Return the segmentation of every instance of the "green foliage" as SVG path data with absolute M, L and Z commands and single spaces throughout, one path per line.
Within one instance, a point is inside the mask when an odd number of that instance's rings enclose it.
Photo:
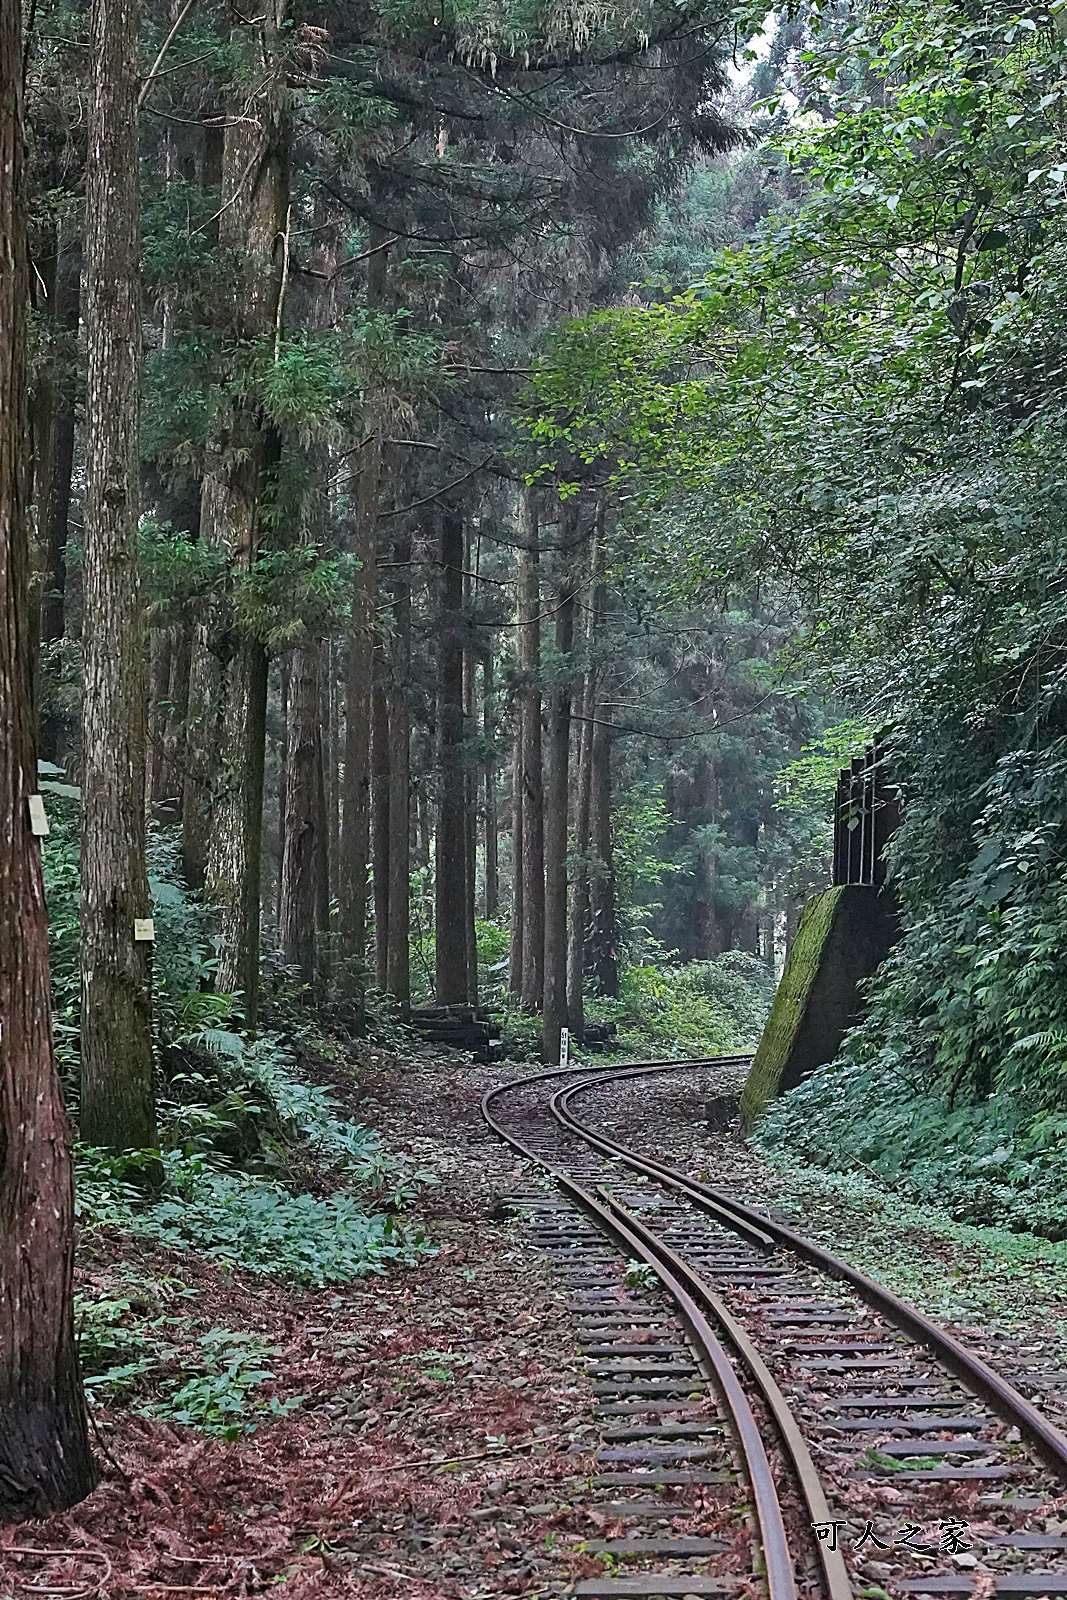
M 163 1037 L 178 1035 L 188 1027 L 190 1015 L 212 1001 L 200 998 L 200 986 L 213 970 L 214 956 L 210 943 L 208 910 L 181 885 L 175 838 L 163 830 L 150 825 L 148 842 L 150 887 L 156 931 L 153 965 L 153 998 L 156 1028 Z M 49 797 L 50 834 L 44 844 L 43 860 L 50 929 L 50 951 L 56 1036 L 69 1093 L 76 1093 L 76 1068 L 80 1005 L 79 948 L 79 809 L 74 800 Z
M 156 1403 L 152 1413 L 168 1420 L 196 1428 L 200 1431 L 233 1439 L 252 1432 L 262 1418 L 284 1416 L 301 1404 L 303 1396 L 290 1397 L 283 1401 L 274 1396 L 267 1403 L 250 1392 L 275 1376 L 263 1363 L 280 1351 L 264 1346 L 254 1335 L 217 1328 L 202 1336 L 199 1342 L 204 1352 L 203 1372 L 192 1377 L 164 1401 Z
M 80 1224 L 87 1232 L 105 1225 L 177 1250 L 192 1250 L 223 1265 L 300 1284 L 320 1286 L 384 1272 L 390 1265 L 412 1265 L 430 1248 L 421 1233 L 394 1220 L 391 1215 L 367 1215 L 357 1200 L 341 1192 L 322 1200 L 310 1194 L 293 1195 L 279 1183 L 241 1173 L 221 1171 L 202 1155 L 163 1152 L 164 1197 L 145 1202 L 143 1190 L 130 1179 L 160 1157 L 155 1151 L 119 1157 L 88 1147 L 78 1148 L 77 1207 Z
M 823 114 L 796 121 L 781 148 L 811 187 L 805 205 L 771 219 L 748 248 L 722 251 L 699 284 L 669 302 L 606 312 L 564 327 L 536 379 L 530 426 L 550 468 L 576 454 L 625 481 L 653 533 L 635 559 L 686 604 L 744 583 L 779 584 L 804 609 L 806 670 L 830 687 L 855 725 L 894 728 L 891 759 L 905 790 L 906 821 L 891 851 L 907 934 L 873 991 L 870 1012 L 841 1058 L 770 1113 L 764 1137 L 812 1161 L 856 1161 L 978 1216 L 1001 1204 L 1017 1225 L 1059 1230 L 1067 1210 L 1058 1187 L 1035 1193 L 1057 1161 L 1057 1120 L 1067 1103 L 1067 971 L 1058 957 L 1067 923 L 1065 781 L 1067 715 L 1062 588 L 1067 569 L 1063 323 L 1067 230 L 1061 126 L 1067 39 L 1051 11 L 910 1 L 828 20 L 811 49 L 804 82 Z M 819 751 L 782 775 L 783 800 L 807 803 L 831 775 Z
M 783 811 L 801 808 L 816 803 L 830 816 L 839 772 L 854 757 L 862 754 L 877 730 L 867 724 L 850 719 L 825 729 L 819 740 L 805 746 L 800 756 L 782 768 L 777 779 L 779 794 L 776 804 Z
M 76 1302 L 79 1327 L 79 1356 L 89 1400 L 120 1400 L 140 1415 L 162 1419 L 231 1440 L 251 1433 L 262 1420 L 286 1415 L 299 1406 L 303 1397 L 265 1398 L 253 1392 L 276 1376 L 266 1363 L 280 1351 L 264 1345 L 257 1336 L 216 1326 L 198 1337 L 191 1349 L 181 1335 L 188 1335 L 190 1317 L 145 1317 L 132 1311 L 130 1299 Z
M 1063 1112 L 1035 1115 L 1033 1107 L 1004 1093 L 948 1112 L 943 1095 L 932 1094 L 902 1068 L 899 1058 L 894 1066 L 847 1063 L 825 1067 L 770 1107 L 756 1127 L 754 1141 L 775 1159 L 786 1159 L 832 1170 L 858 1170 L 919 1204 L 931 1205 L 957 1219 L 1059 1238 L 1067 1237 L 1067 1121 Z
M 659 1052 L 698 1055 L 728 1054 L 754 1048 L 771 1002 L 774 988 L 774 976 L 758 958 L 735 950 L 712 961 L 676 965 L 631 965 L 623 971 L 619 1000 L 598 997 L 586 1003 L 589 1020 L 614 1020 L 618 1029 L 617 1050 L 620 1055 Z

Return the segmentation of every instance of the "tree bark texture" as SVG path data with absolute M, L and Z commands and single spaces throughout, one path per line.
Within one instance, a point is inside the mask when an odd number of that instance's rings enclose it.
M 559 588 L 555 629 L 556 658 L 549 705 L 549 741 L 544 830 L 545 868 L 545 916 L 544 991 L 542 1017 L 542 1059 L 547 1065 L 559 1062 L 561 1028 L 567 1025 L 567 930 L 569 767 L 571 700 L 570 676 L 575 600 L 574 585 L 566 578 Z
M 619 992 L 619 974 L 617 954 L 617 919 L 615 893 L 611 807 L 612 797 L 610 731 L 606 724 L 608 709 L 601 694 L 596 705 L 591 754 L 591 828 L 592 860 L 590 867 L 590 925 L 588 967 L 598 992 L 615 998 Z
M 46 1515 L 83 1499 L 94 1485 L 85 1407 L 76 1360 L 73 1315 L 73 1180 L 70 1136 L 53 1051 L 47 925 L 39 840 L 31 832 L 27 797 L 37 787 L 32 708 L 28 530 L 24 514 L 30 491 L 27 448 L 26 309 L 27 259 L 23 198 L 22 41 L 20 6 L 11 2 L 0 8 L 0 728 L 0 1058 L 0 1523 Z
M 521 696 L 512 699 L 511 820 L 511 864 L 512 886 L 509 951 L 509 992 L 514 1000 L 521 1002 L 523 961 L 523 821 L 522 798 L 522 707 Z
M 477 841 L 477 769 L 473 751 L 467 747 L 467 740 L 474 734 L 474 689 L 476 670 L 476 659 L 468 638 L 463 659 L 464 798 L 465 864 L 464 917 L 468 997 L 474 1005 L 478 1004 L 478 980 L 476 914 Z M 462 594 L 464 618 L 470 616 L 472 563 L 471 544 L 468 536 L 464 557 L 463 589 Z
M 499 863 L 497 781 L 495 705 L 494 696 L 494 661 L 491 646 L 483 662 L 482 680 L 484 760 L 484 904 L 486 920 L 494 920 L 499 912 Z
M 205 888 L 222 913 L 217 988 L 241 992 L 245 1021 L 254 1026 L 258 994 L 260 884 L 266 684 L 266 658 L 261 642 L 238 629 L 231 593 L 222 592 L 196 630 L 191 673 L 183 820 L 183 864 L 188 882 Z M 276 329 L 284 276 L 284 241 L 289 204 L 288 129 L 278 38 L 285 7 L 276 3 L 259 25 L 265 73 L 252 93 L 240 96 L 240 112 L 228 120 L 224 138 L 219 245 L 239 260 L 228 332 L 236 358 L 241 346 L 270 338 Z M 278 441 L 254 399 L 237 393 L 224 404 L 208 447 L 201 503 L 201 538 L 227 555 L 234 580 L 254 570 L 259 555 L 267 475 L 278 457 Z
M 567 970 L 568 1019 L 572 1035 L 580 1042 L 584 1039 L 584 986 L 589 909 L 589 861 L 592 772 L 592 745 L 596 699 L 596 644 L 602 600 L 603 501 L 601 497 L 589 558 L 590 586 L 585 635 L 585 672 L 583 676 L 577 744 L 577 769 L 574 800 L 574 839 L 568 935 Z
M 371 806 L 370 759 L 374 652 L 376 639 L 377 547 L 382 455 L 381 420 L 372 387 L 364 397 L 363 427 L 366 441 L 358 456 L 359 474 L 355 491 L 356 512 L 355 551 L 358 563 L 352 594 L 350 629 L 346 662 L 344 771 L 340 843 L 339 897 L 341 953 L 345 963 L 346 985 L 352 993 L 363 993 L 366 952 Z M 369 246 L 375 252 L 369 260 L 366 297 L 368 311 L 383 305 L 387 290 L 387 251 L 374 248 L 384 241 L 380 228 L 370 229 Z
M 81 874 L 81 1136 L 88 1142 L 120 1150 L 156 1144 L 151 1029 L 151 942 L 135 938 L 135 922 L 151 916 L 145 852 L 145 705 L 142 626 L 138 584 L 140 319 L 137 101 L 139 8 L 134 0 L 95 0 L 91 13 L 85 230 L 84 234 L 87 348 L 83 650 Z
M 66 555 L 75 445 L 75 416 L 74 393 L 79 306 L 80 254 L 62 223 L 54 232 L 56 254 L 55 271 L 51 274 L 53 351 L 49 381 L 49 422 L 47 438 L 39 440 L 35 490 L 42 569 L 40 631 L 41 642 L 52 642 L 65 636 L 65 607 Z
M 407 575 L 411 559 L 411 538 L 402 534 L 394 541 L 394 563 L 398 575 L 395 586 L 395 625 L 392 643 L 392 671 L 388 693 L 390 803 L 389 808 L 389 889 L 386 988 L 405 1012 L 410 1004 L 409 935 L 410 921 L 410 845 L 411 823 L 410 788 L 410 711 L 407 694 L 411 647 L 411 590 Z
M 285 824 L 280 897 L 280 933 L 285 960 L 297 969 L 305 983 L 312 983 L 316 974 L 316 931 L 317 851 L 319 824 L 317 798 L 320 732 L 319 711 L 320 641 L 310 640 L 293 651 L 289 675 L 284 797 Z
M 528 1010 L 539 1011 L 543 1002 L 545 914 L 543 773 L 542 764 L 542 711 L 540 677 L 540 615 L 539 542 L 537 512 L 529 492 L 523 494 L 518 572 L 519 660 L 521 705 L 522 791 L 522 861 L 523 895 L 521 1001 Z
M 384 646 L 379 646 L 375 658 L 372 700 L 371 749 L 371 846 L 374 914 L 375 980 L 379 990 L 385 991 L 387 983 L 389 927 L 389 893 L 390 811 L 391 793 L 389 764 L 390 750 L 387 697 L 385 680 L 386 668 Z
M 438 1004 L 464 1003 L 469 998 L 466 914 L 467 890 L 467 850 L 463 708 L 462 569 L 464 551 L 463 522 L 458 512 L 449 508 L 441 514 L 439 545 L 439 587 L 437 704 L 437 766 L 439 785 L 435 864 L 435 991 Z

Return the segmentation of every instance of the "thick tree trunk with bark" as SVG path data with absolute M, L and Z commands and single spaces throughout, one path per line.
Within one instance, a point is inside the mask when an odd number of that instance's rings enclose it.
M 393 669 L 388 693 L 390 804 L 388 938 L 386 988 L 404 1011 L 410 1003 L 409 938 L 410 916 L 410 711 L 407 698 L 411 639 L 411 593 L 408 575 L 411 558 L 411 538 L 403 533 L 394 540 L 394 558 L 397 577 L 395 588 L 395 626 L 393 640 Z
M 318 781 L 320 749 L 319 682 L 321 643 L 313 639 L 294 650 L 289 673 L 286 758 L 284 772 L 284 849 L 281 871 L 279 930 L 285 958 L 309 984 L 316 975 L 316 927 L 318 816 Z
M 545 859 L 545 919 L 544 996 L 542 1018 L 542 1059 L 547 1065 L 559 1062 L 561 1028 L 567 1025 L 567 863 L 571 695 L 570 674 L 575 598 L 573 584 L 566 578 L 560 585 L 556 615 L 555 640 L 557 658 L 549 705 L 549 742 L 544 835 Z
M 24 513 L 29 497 L 26 373 L 26 251 L 23 201 L 22 42 L 20 6 L 11 2 L 0 9 L 0 728 L 0 1008 L 0 1467 L 0 1523 L 46 1515 L 81 1500 L 94 1484 L 85 1407 L 76 1360 L 73 1314 L 73 1183 L 71 1142 L 53 1050 L 47 924 L 39 841 L 30 829 L 29 794 L 35 789 L 36 757 L 32 715 L 28 532 Z
M 139 295 L 139 214 L 137 113 L 139 9 L 134 0 L 95 0 L 91 18 L 85 237 L 87 355 L 83 647 L 81 909 L 81 1135 L 86 1141 L 119 1150 L 156 1144 L 150 1021 L 151 943 L 142 935 L 151 912 L 145 853 L 145 709 L 142 623 L 138 584 L 140 318 Z
M 441 514 L 439 546 L 438 680 L 437 691 L 437 765 L 439 785 L 435 866 L 435 988 L 438 1004 L 463 1003 L 469 998 L 466 910 L 467 896 L 467 846 L 463 709 L 462 568 L 464 551 L 463 522 L 458 512 L 449 508 Z
M 518 564 L 519 661 L 521 702 L 522 798 L 522 856 L 523 900 L 521 1001 L 528 1010 L 540 1010 L 543 998 L 545 889 L 544 868 L 544 824 L 540 666 L 540 597 L 537 512 L 530 493 L 524 493 Z

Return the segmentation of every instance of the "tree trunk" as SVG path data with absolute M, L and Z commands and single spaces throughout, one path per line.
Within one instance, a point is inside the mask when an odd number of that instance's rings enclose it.
M 469 643 L 464 650 L 463 668 L 465 878 L 464 915 L 468 997 L 475 1006 L 478 1001 L 478 981 L 476 915 L 477 834 L 477 771 L 472 752 L 466 748 L 467 735 L 474 732 L 474 684 L 476 669 L 475 657 Z M 470 614 L 472 560 L 469 536 L 464 556 L 463 605 L 465 616 Z
M 372 701 L 371 749 L 371 831 L 376 985 L 383 993 L 387 987 L 389 923 L 389 897 L 390 808 L 391 794 L 389 762 L 390 758 L 390 740 L 387 695 L 385 681 L 386 665 L 383 645 L 376 652 Z
M 435 879 L 435 990 L 438 1004 L 464 1003 L 469 997 L 466 910 L 467 851 L 463 723 L 462 567 L 464 548 L 462 517 L 450 508 L 441 514 L 439 548 L 440 575 L 439 582 L 437 723 L 437 767 L 440 786 L 436 834 Z
M 172 670 L 173 642 L 173 629 L 168 627 L 155 630 L 150 651 L 150 663 L 149 739 L 148 750 L 150 777 L 148 796 L 154 805 L 164 797 L 164 771 L 166 731 L 168 719 L 168 694 Z
M 286 826 L 286 805 L 288 754 L 290 685 L 291 663 L 284 658 L 278 665 L 279 689 L 278 693 L 280 733 L 276 741 L 276 754 L 278 770 L 277 801 L 277 867 L 276 890 L 276 928 L 280 941 L 283 917 L 282 898 L 282 885 L 285 856 Z
M 395 603 L 392 674 L 389 691 L 389 750 L 390 805 L 388 938 L 386 988 L 405 1012 L 410 1004 L 409 936 L 410 914 L 410 712 L 407 695 L 410 660 L 411 618 L 411 590 L 408 575 L 411 559 L 411 537 L 398 534 L 393 547 L 396 568 Z
M 81 914 L 81 1135 L 87 1142 L 119 1150 L 156 1145 L 151 1029 L 151 944 L 135 925 L 151 915 L 145 852 L 145 716 L 143 638 L 138 582 L 140 315 L 138 288 L 140 210 L 137 123 L 139 9 L 134 0 L 96 1 L 91 16 L 85 230 L 87 360 L 83 627 Z
M 586 666 L 581 699 L 581 716 L 578 735 L 578 764 L 574 810 L 574 846 L 568 938 L 567 969 L 568 1017 L 572 1036 L 580 1042 L 584 1039 L 584 981 L 586 962 L 586 942 L 589 917 L 589 865 L 593 724 L 596 701 L 596 671 L 594 660 L 598 609 L 597 600 L 600 541 L 597 535 L 589 563 L 594 578 L 588 611 L 586 646 Z
M 339 764 L 341 743 L 340 736 L 340 716 L 339 673 L 341 658 L 336 641 L 331 639 L 328 645 L 328 665 L 327 682 L 329 729 L 328 757 L 326 769 L 327 832 L 328 836 L 328 877 L 332 896 L 336 891 L 338 879 L 340 851 L 340 807 Z M 330 926 L 331 933 L 333 928 L 332 901 Z
M 373 666 L 376 631 L 377 571 L 376 555 L 382 452 L 381 425 L 373 389 L 364 398 L 363 426 L 366 442 L 359 454 L 359 476 L 356 487 L 356 555 L 359 563 L 353 588 L 345 686 L 345 743 L 339 879 L 340 936 L 345 985 L 351 993 L 361 995 L 365 982 L 368 867 L 370 840 L 370 767 Z M 368 267 L 366 298 L 368 312 L 380 307 L 385 299 L 387 250 L 376 248 L 384 241 L 381 230 L 372 226 L 368 237 L 372 253 Z
M 170 802 L 175 818 L 180 818 L 184 777 L 184 731 L 188 708 L 190 666 L 191 662 L 191 626 L 184 615 L 179 618 L 174 630 L 170 677 L 167 689 L 167 714 L 165 724 L 160 780 L 161 798 Z
M 260 641 L 237 632 L 231 595 L 222 592 L 197 627 L 190 683 L 186 782 L 183 800 L 183 867 L 191 886 L 205 886 L 222 913 L 217 988 L 242 992 L 245 1021 L 254 1026 L 258 991 L 260 881 L 267 657 Z M 289 204 L 288 119 L 275 85 L 261 82 L 239 100 L 240 109 L 226 122 L 218 246 L 238 260 L 229 332 L 236 361 L 242 346 L 270 335 L 277 326 L 284 275 L 284 241 Z M 258 561 L 266 481 L 280 451 L 277 437 L 252 400 L 238 393 L 228 399 L 207 449 L 200 524 L 202 540 L 228 553 L 234 575 L 250 573 Z M 284 10 L 280 7 L 259 23 L 260 55 L 272 67 L 277 63 Z
M 522 799 L 522 699 L 513 696 L 512 705 L 511 833 L 511 855 L 512 893 L 509 950 L 509 992 L 514 1001 L 521 1001 L 523 960 L 523 822 Z
M 497 783 L 495 741 L 496 737 L 494 691 L 494 663 L 491 644 L 483 663 L 483 736 L 485 744 L 484 783 L 484 851 L 485 915 L 487 920 L 494 920 L 499 914 L 499 869 Z
M 241 641 L 233 668 L 229 674 L 221 743 L 221 791 L 216 808 L 216 823 L 208 857 L 208 893 L 221 912 L 219 953 L 215 979 L 216 991 L 240 995 L 239 1009 L 248 1028 L 255 1028 L 258 1005 L 260 942 L 262 840 L 268 663 L 265 650 L 258 640 L 246 638 Z
M 612 795 L 610 729 L 606 726 L 607 708 L 602 695 L 596 706 L 591 751 L 591 838 L 593 859 L 590 870 L 590 917 L 589 968 L 598 992 L 616 998 L 620 990 L 617 953 L 617 922 L 613 860 L 611 808 Z
M 567 862 L 571 693 L 570 678 L 575 596 L 572 582 L 565 578 L 560 586 L 556 615 L 555 640 L 557 658 L 550 700 L 548 778 L 545 809 L 545 914 L 544 993 L 542 1020 L 542 1059 L 548 1065 L 560 1060 L 560 1029 L 567 1024 Z
M 523 523 L 518 561 L 519 656 L 521 704 L 522 760 L 522 849 L 523 901 L 521 1002 L 528 1010 L 540 1010 L 543 998 L 545 889 L 544 870 L 544 825 L 540 667 L 540 598 L 537 512 L 529 491 L 522 496 Z
M 319 742 L 319 664 L 321 647 L 318 641 L 309 641 L 294 650 L 289 672 L 287 735 L 283 807 L 285 822 L 281 875 L 279 929 L 286 962 L 297 968 L 304 982 L 311 983 L 316 975 L 317 805 Z
M 66 550 L 75 448 L 75 419 L 76 347 L 79 319 L 79 254 L 75 241 L 68 237 L 69 228 L 61 224 L 56 232 L 57 258 L 54 282 L 53 338 L 55 342 L 51 424 L 45 471 L 40 472 L 36 489 L 38 525 L 43 567 L 41 601 L 40 634 L 42 642 L 52 642 L 65 636 L 65 611 Z
M 521 1002 L 523 991 L 523 711 L 522 696 L 512 696 L 512 803 L 512 918 L 507 956 L 507 991 L 512 999 Z
M 322 675 L 328 668 L 328 655 L 323 656 L 324 646 L 320 641 L 318 648 L 318 678 L 316 708 L 314 841 L 315 913 L 316 950 L 315 955 L 316 974 L 325 977 L 329 967 L 329 930 L 331 889 L 326 779 L 326 765 L 329 743 L 328 715 L 324 701 L 326 690 Z
M 32 633 L 29 624 L 29 553 L 25 509 L 30 492 L 27 450 L 26 336 L 27 256 L 23 205 L 22 34 L 19 4 L 0 7 L 0 728 L 0 1019 L 0 1398 L 0 1523 L 45 1516 L 85 1498 L 95 1482 L 76 1356 L 73 1317 L 73 1180 L 70 1136 L 53 1050 L 46 910 L 39 842 L 31 831 L 27 797 L 37 788 L 31 690 Z

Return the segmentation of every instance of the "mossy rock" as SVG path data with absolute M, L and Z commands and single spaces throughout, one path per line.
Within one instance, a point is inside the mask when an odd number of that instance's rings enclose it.
M 890 890 L 869 886 L 836 886 L 814 896 L 805 908 L 741 1097 L 742 1127 L 751 1129 L 770 1101 L 794 1087 L 817 1067 L 835 1059 L 847 1031 L 858 1022 L 863 1006 L 863 983 L 877 970 L 898 936 L 899 928 L 893 897 Z

